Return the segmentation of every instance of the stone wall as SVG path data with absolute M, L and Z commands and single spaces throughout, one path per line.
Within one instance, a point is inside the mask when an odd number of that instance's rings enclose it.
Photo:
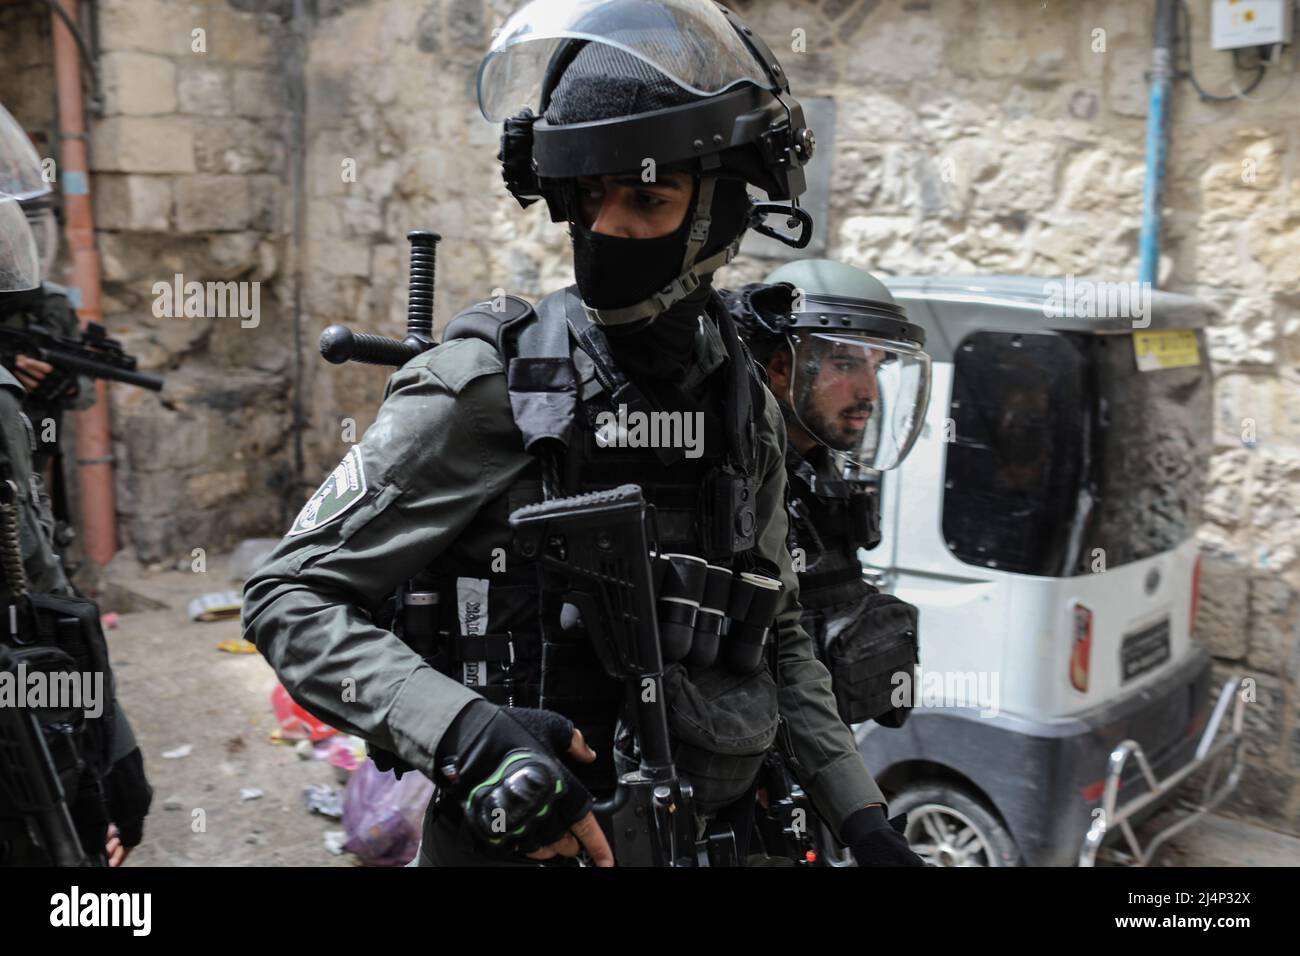
M 162 397 L 131 389 L 113 388 L 113 427 L 121 537 L 145 561 L 188 556 L 196 546 L 214 550 L 283 521 L 283 509 L 275 493 L 291 485 L 290 461 L 286 460 L 293 350 L 282 265 L 286 252 L 286 105 L 283 48 L 288 33 L 275 15 L 240 10 L 222 0 L 182 3 L 159 0 L 114 0 L 99 5 L 105 111 L 93 126 L 92 171 L 107 323 L 140 353 L 142 364 L 168 376 Z M 257 318 L 157 316 L 155 283 L 173 284 L 178 273 L 185 281 L 258 283 Z
M 400 335 L 405 315 L 406 231 L 419 227 L 440 231 L 437 322 L 499 288 L 531 298 L 572 280 L 567 237 L 539 204 L 522 211 L 502 188 L 495 158 L 497 131 L 477 116 L 473 77 L 490 35 L 514 5 L 503 0 L 318 0 L 308 5 L 301 287 L 294 289 L 290 30 L 286 0 L 105 0 L 100 5 L 107 112 L 93 130 L 96 195 L 110 325 L 170 378 L 164 398 L 113 389 L 123 540 L 150 561 L 285 528 L 292 510 L 370 423 L 387 378 L 383 369 L 322 366 L 314 350 L 319 331 L 334 322 Z M 735 7 L 773 45 L 800 96 L 830 96 L 837 111 L 834 168 L 828 255 L 883 273 L 1071 273 L 1132 281 L 1137 273 L 1152 5 L 1105 0 L 1045 4 L 1038 0 L 736 0 Z M 1160 286 L 1205 297 L 1223 312 L 1209 336 L 1217 387 L 1199 631 L 1225 669 L 1244 671 L 1256 679 L 1259 702 L 1247 708 L 1255 737 L 1240 795 L 1228 809 L 1282 830 L 1300 833 L 1300 554 L 1300 99 L 1300 88 L 1287 88 L 1292 61 L 1273 68 L 1250 102 L 1202 103 L 1184 79 L 1175 86 Z M 252 330 L 231 319 L 157 319 L 151 314 L 152 284 L 177 272 L 198 279 L 261 281 L 262 321 Z M 1190 0 L 1194 65 L 1203 87 L 1221 93 L 1230 89 L 1231 58 L 1208 47 L 1209 0 Z M 291 401 L 296 357 L 302 360 L 304 468 L 295 475 Z M 38 96 L 41 38 L 24 40 L 24 72 L 0 80 Z M 722 277 L 729 285 L 760 278 L 774 263 L 744 254 Z M 301 333 L 295 356 L 294 291 L 301 292 Z M 195 28 L 206 29 L 207 53 L 190 49 Z M 24 122 L 46 121 L 38 104 Z

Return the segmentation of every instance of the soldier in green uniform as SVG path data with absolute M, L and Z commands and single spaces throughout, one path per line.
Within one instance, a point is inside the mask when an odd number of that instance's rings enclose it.
M 7 600 L 27 593 L 65 599 L 42 604 L 57 609 L 52 617 L 38 617 L 38 635 L 24 634 L 22 650 L 46 644 L 59 648 L 65 637 L 66 610 L 80 611 L 93 622 L 85 625 L 94 632 L 85 639 L 104 645 L 93 604 L 76 594 L 54 549 L 54 520 L 32 464 L 37 445 L 35 431 L 22 406 L 28 391 L 8 369 L 0 366 L 0 480 L 7 482 L 3 540 L 4 561 L 0 579 Z M 91 860 L 118 866 L 142 839 L 144 822 L 152 795 L 132 729 L 114 695 L 108 705 L 110 732 L 104 736 L 103 754 L 93 764 L 96 771 L 78 770 L 69 778 L 77 782 L 77 791 L 69 796 L 72 815 L 85 853 Z M 24 187 L 40 181 L 36 157 L 17 125 L 0 123 L 0 306 L 39 287 L 41 262 L 19 197 Z M 0 810 L 0 864 L 50 862 L 26 840 L 26 824 Z M 15 637 L 6 631 L 0 638 L 6 645 Z M 84 634 L 79 634 L 76 646 L 82 651 Z M 79 666 L 91 666 L 89 657 Z M 76 739 L 88 742 L 88 733 Z M 106 648 L 101 659 L 107 664 Z
M 17 121 L 0 104 L 0 142 L 4 142 L 5 168 L 0 174 L 0 189 L 19 203 L 36 244 L 41 280 L 39 287 L 8 298 L 0 307 L 0 324 L 26 329 L 35 327 L 68 338 L 76 338 L 81 328 L 65 287 L 48 281 L 57 250 L 58 231 L 50 188 L 40 176 L 39 160 Z M 34 429 L 36 441 L 33 468 L 40 495 L 57 518 L 53 539 L 61 546 L 71 541 L 60 471 L 52 473 L 57 507 L 52 508 L 46 490 L 45 476 L 52 460 L 57 470 L 62 464 L 58 457 L 63 436 L 63 413 L 84 410 L 94 404 L 96 393 L 92 379 L 61 372 L 46 362 L 29 355 L 5 353 L 4 365 L 23 388 L 22 407 Z
M 532 305 L 512 297 L 478 304 L 457 316 L 440 345 L 417 356 L 391 378 L 377 420 L 308 502 L 283 541 L 245 586 L 243 626 L 298 703 L 436 781 L 439 793 L 425 818 L 422 865 L 590 861 L 612 865 L 610 848 L 591 813 L 592 797 L 608 793 L 629 747 L 619 721 L 620 697 L 551 595 L 539 594 L 535 568 L 511 550 L 510 511 L 541 498 L 637 483 L 655 507 L 662 549 L 781 582 L 772 665 L 739 678 L 716 667 L 665 669 L 680 743 L 677 757 L 706 816 L 733 815 L 741 844 L 763 754 L 773 745 L 786 749 L 821 816 L 863 864 L 920 865 L 884 815 L 884 801 L 837 712 L 828 674 L 799 623 L 798 585 L 786 543 L 784 423 L 712 285 L 713 273 L 733 257 L 747 227 L 761 228 L 745 186 L 753 183 L 774 199 L 796 199 L 814 143 L 772 52 L 728 11 L 704 0 L 612 0 L 599 4 L 541 0 L 506 21 L 479 73 L 480 104 L 489 119 L 507 119 L 501 154 L 508 188 L 524 205 L 544 198 L 554 221 L 569 223 L 577 283 Z M 679 447 L 644 447 L 637 425 L 607 427 L 653 413 L 702 424 L 702 454 Z M 404 610 L 435 608 L 431 634 L 404 624 L 402 640 L 385 625 L 385 603 L 396 591 Z M 508 813 L 506 832 L 488 827 L 479 806 Z M 536 709 L 539 685 L 548 682 L 547 710 Z
M 881 282 L 864 271 L 842 263 L 813 259 L 778 267 L 767 279 L 727 294 L 727 302 L 752 353 L 764 366 L 786 423 L 792 553 L 797 554 L 803 623 L 830 672 L 841 716 L 850 724 L 873 719 L 885 726 L 902 726 L 910 708 L 893 704 L 901 682 L 914 683 L 917 658 L 917 609 L 865 582 L 858 553 L 880 544 L 879 474 L 900 464 L 915 441 L 924 419 L 930 380 L 922 328 L 912 324 Z

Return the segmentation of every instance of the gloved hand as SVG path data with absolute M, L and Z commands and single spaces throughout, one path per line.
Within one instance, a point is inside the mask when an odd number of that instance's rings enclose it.
M 846 819 L 841 829 L 842 841 L 851 849 L 859 866 L 925 866 L 924 861 L 910 849 L 903 834 L 906 826 L 906 814 L 900 814 L 887 821 L 882 806 L 874 805 L 855 811 Z
M 141 750 L 136 747 L 112 766 L 104 781 L 106 804 L 117 831 L 116 835 L 120 845 L 128 850 L 138 845 L 142 841 L 144 821 L 151 805 L 153 790 L 146 777 Z
M 536 859 L 576 855 L 584 846 L 597 865 L 613 865 L 613 856 L 592 811 L 592 797 L 557 755 L 569 754 L 588 762 L 596 758 L 569 720 L 554 712 L 527 708 L 498 707 L 486 701 L 475 701 L 462 710 L 445 733 L 435 753 L 436 781 L 459 801 L 467 827 L 479 838 L 490 845 L 512 847 Z

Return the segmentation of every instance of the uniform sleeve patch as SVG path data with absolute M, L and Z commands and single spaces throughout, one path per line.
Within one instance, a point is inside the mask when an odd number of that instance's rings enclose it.
M 362 459 L 359 446 L 353 446 L 338 465 L 306 503 L 294 522 L 287 535 L 294 536 L 315 530 L 339 518 L 364 497 L 367 488 Z

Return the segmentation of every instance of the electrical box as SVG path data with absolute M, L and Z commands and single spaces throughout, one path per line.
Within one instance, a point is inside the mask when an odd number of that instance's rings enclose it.
M 1213 0 L 1211 23 L 1211 47 L 1216 50 L 1227 50 L 1277 44 L 1288 44 L 1292 42 L 1293 17 L 1293 0 Z

